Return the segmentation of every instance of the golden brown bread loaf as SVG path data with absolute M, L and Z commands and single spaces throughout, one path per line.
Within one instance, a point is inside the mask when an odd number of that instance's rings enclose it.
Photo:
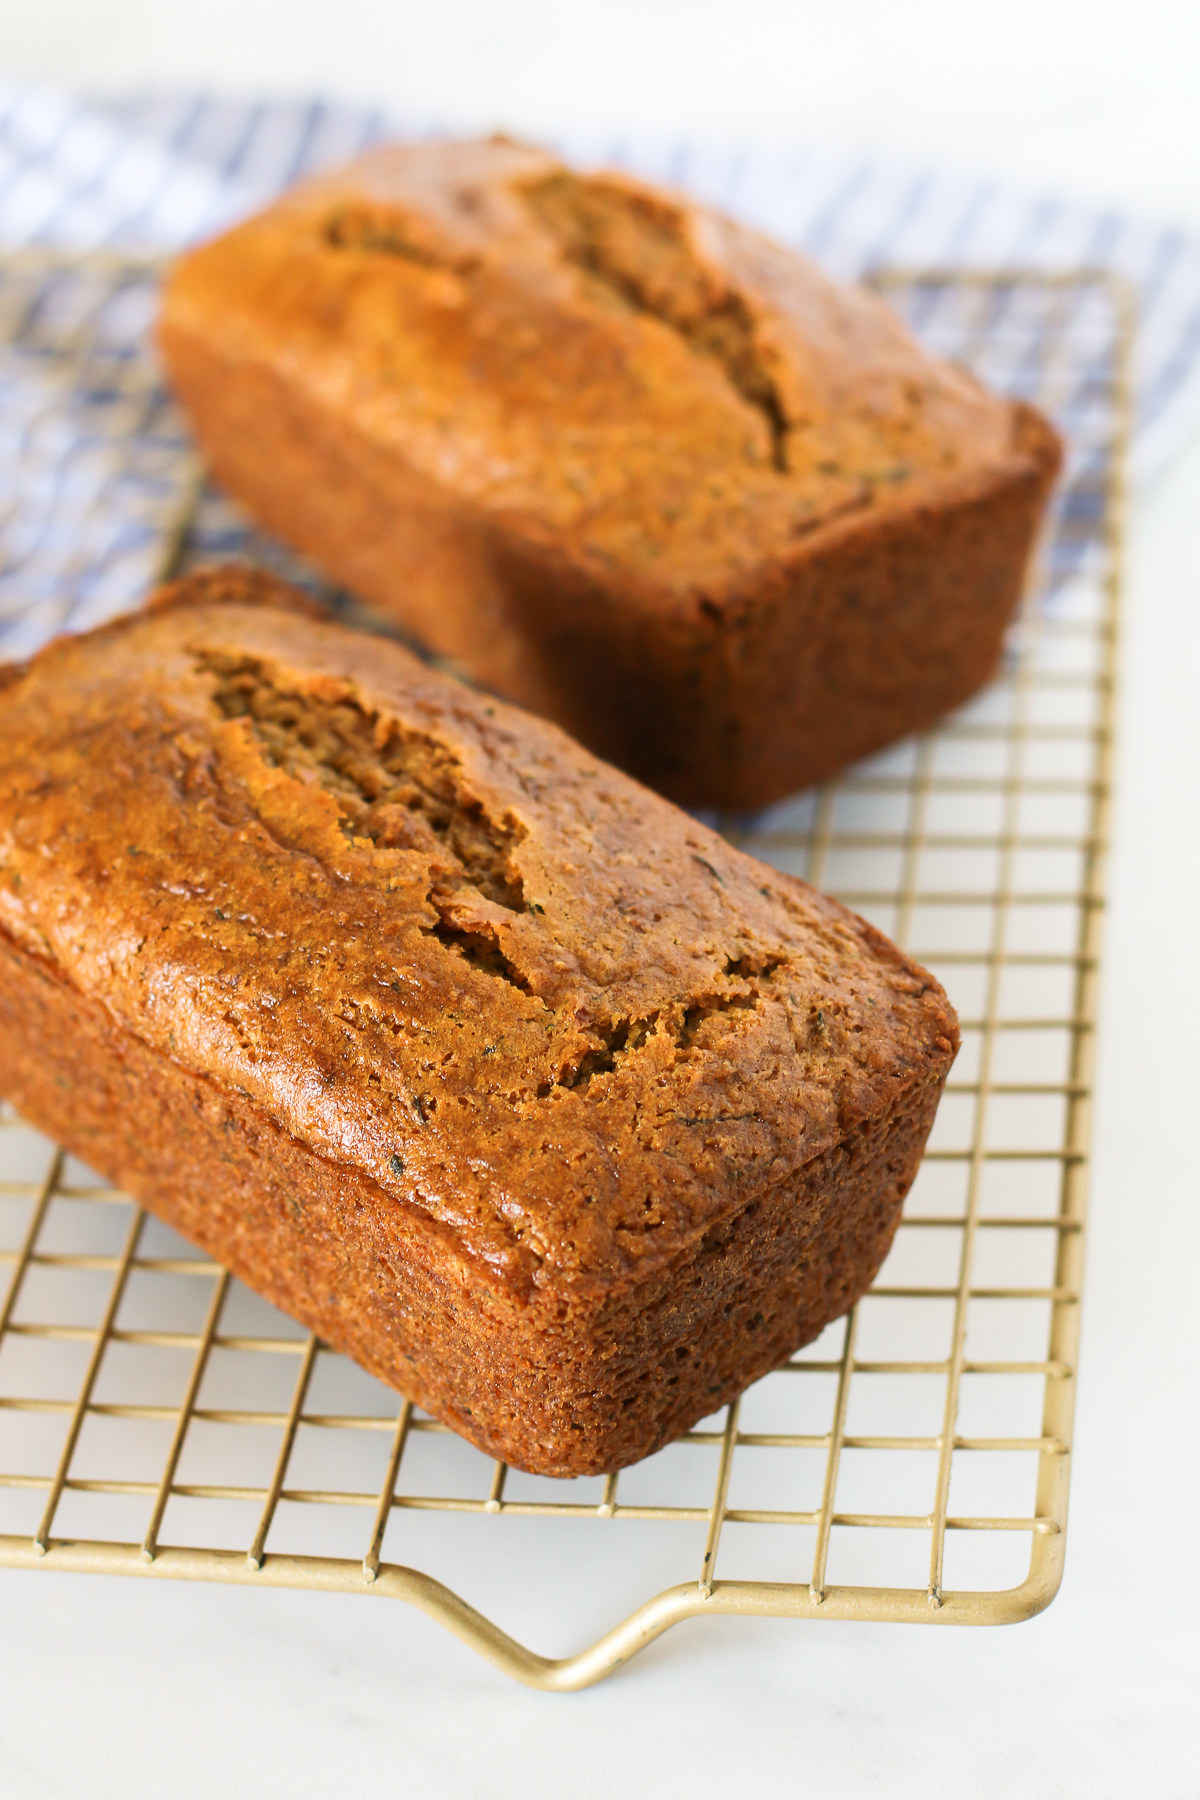
M 808 1341 L 864 1291 L 887 1251 L 958 1041 L 954 1015 L 936 981 L 845 908 L 748 857 L 543 723 L 434 673 L 401 648 L 303 615 L 272 578 L 232 569 L 177 583 L 155 610 L 53 645 L 0 683 L 0 1084 L 19 1109 L 274 1301 L 488 1451 L 530 1470 L 565 1475 L 613 1469 L 652 1452 Z
M 1056 436 L 1038 413 L 988 394 L 965 372 L 927 356 L 885 307 L 863 291 L 836 286 L 800 257 L 704 208 L 621 176 L 579 177 L 537 149 L 499 141 L 381 148 L 344 173 L 304 183 L 258 218 L 182 258 L 166 288 L 161 321 L 162 354 L 218 480 L 264 524 L 485 685 L 559 722 L 592 748 L 684 804 L 750 808 L 792 791 L 933 720 L 991 677 L 1060 452 Z

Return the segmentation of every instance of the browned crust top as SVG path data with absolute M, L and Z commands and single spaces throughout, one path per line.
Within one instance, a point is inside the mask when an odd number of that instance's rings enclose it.
M 623 175 L 580 176 L 537 148 L 497 141 L 380 147 L 343 172 L 304 183 L 263 214 L 181 259 L 166 290 L 161 330 L 168 366 L 200 341 L 221 359 L 270 369 L 367 442 L 401 457 L 426 482 L 531 537 L 548 539 L 599 574 L 615 572 L 661 596 L 696 589 L 717 596 L 771 565 L 804 559 L 818 534 L 986 490 L 1058 455 L 1049 426 L 1031 436 L 1023 410 L 987 392 L 964 371 L 927 355 L 886 307 L 863 290 L 834 284 L 803 258 L 715 212 Z
M 234 570 L 197 575 L 167 591 L 156 609 L 85 636 L 57 640 L 0 689 L 0 929 L 161 1054 L 243 1093 L 320 1156 L 367 1172 L 396 1204 L 419 1209 L 473 1268 L 513 1298 L 602 1291 L 643 1276 L 951 1062 L 958 1041 L 954 1015 L 938 983 L 847 909 L 753 860 L 543 722 L 433 672 L 398 646 L 313 619 L 271 578 Z

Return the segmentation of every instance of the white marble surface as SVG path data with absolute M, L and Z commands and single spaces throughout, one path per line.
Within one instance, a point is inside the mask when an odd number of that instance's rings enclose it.
M 558 1700 L 516 1690 L 417 1614 L 356 1599 L 5 1573 L 0 1588 L 0 1787 L 17 1800 L 86 1796 L 429 1796 L 788 1795 L 1182 1797 L 1200 1794 L 1200 1554 L 1196 1529 L 1200 1236 L 1195 1147 L 1200 785 L 1200 445 L 1138 500 L 1132 525 L 1117 824 L 1070 1542 L 1064 1590 L 1046 1615 L 1021 1627 L 983 1632 L 726 1621 L 680 1627 L 600 1689 Z M 1003 8 L 935 0 L 818 6 L 705 3 L 371 5 L 368 0 L 211 0 L 202 8 L 117 0 L 0 0 L 0 59 L 12 73 L 114 88 L 158 81 L 378 97 L 470 125 L 503 122 L 525 131 L 590 122 L 837 142 L 991 169 L 1200 223 L 1200 130 L 1193 98 L 1200 20 L 1193 5 L 1009 1 Z

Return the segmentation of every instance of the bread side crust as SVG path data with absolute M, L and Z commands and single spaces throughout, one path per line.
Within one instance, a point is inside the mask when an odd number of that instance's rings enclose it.
M 944 1084 L 946 1069 L 924 1077 L 786 1184 L 763 1194 L 647 1280 L 582 1309 L 561 1295 L 542 1294 L 523 1307 L 495 1290 L 443 1226 L 386 1193 L 360 1171 L 332 1164 L 286 1133 L 241 1095 L 147 1047 L 38 960 L 0 934 L 0 1077 L 5 1095 L 27 1117 L 270 1300 L 487 1452 L 529 1472 L 564 1477 L 605 1472 L 636 1462 L 714 1411 L 818 1334 L 864 1292 L 887 1253 Z

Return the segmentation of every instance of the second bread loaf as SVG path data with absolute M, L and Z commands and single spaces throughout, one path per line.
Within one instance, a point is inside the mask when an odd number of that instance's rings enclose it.
M 562 724 L 590 747 L 684 804 L 755 808 L 935 720 L 991 677 L 1060 452 L 1054 432 L 1035 410 L 992 396 L 963 371 L 926 355 L 880 301 L 829 281 L 801 257 L 707 209 L 622 176 L 580 176 L 537 149 L 495 141 L 381 148 L 345 172 L 305 183 L 262 215 L 182 258 L 167 287 L 161 322 L 163 355 L 216 476 L 260 521 L 485 685 Z

